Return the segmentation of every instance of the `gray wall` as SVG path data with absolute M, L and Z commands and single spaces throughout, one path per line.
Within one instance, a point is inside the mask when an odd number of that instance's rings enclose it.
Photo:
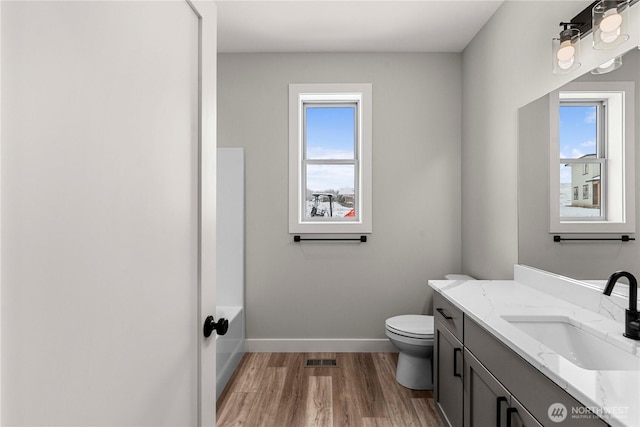
M 551 73 L 551 38 L 559 34 L 558 22 L 569 20 L 588 5 L 590 1 L 506 1 L 463 52 L 463 83 L 462 208 L 463 272 L 482 279 L 513 278 L 513 264 L 518 262 L 517 163 L 517 116 L 519 108 L 586 72 L 620 52 L 628 49 L 638 41 L 638 14 L 640 7 L 631 7 L 631 38 L 627 43 L 609 51 L 595 51 L 589 47 L 590 39 L 584 39 L 582 53 L 582 67 L 574 73 L 558 76 Z
M 220 54 L 218 81 L 218 141 L 220 147 L 244 147 L 246 155 L 246 304 L 248 338 L 384 338 L 384 320 L 391 315 L 425 312 L 431 306 L 431 294 L 426 281 L 461 269 L 461 202 L 460 198 L 461 120 L 461 54 Z M 373 231 L 368 243 L 293 243 L 287 229 L 288 179 L 288 130 L 287 103 L 288 83 L 372 82 L 373 87 Z
M 630 271 L 635 274 L 639 273 L 640 246 L 636 243 L 606 242 L 588 242 L 554 243 L 549 232 L 549 182 L 543 178 L 549 176 L 549 97 L 545 96 L 521 108 L 519 117 L 519 262 L 528 265 L 579 279 L 605 279 L 614 271 L 622 269 Z M 575 81 L 634 81 L 636 85 L 636 111 L 640 111 L 640 107 L 637 93 L 640 82 L 639 51 L 634 49 L 623 57 L 623 66 L 616 71 L 603 75 L 596 76 L 588 73 Z M 636 223 L 640 225 L 640 210 L 636 209 Z M 640 154 L 636 148 L 636 165 L 640 164 L 638 160 Z M 638 193 L 640 187 L 636 186 L 636 200 L 640 200 Z M 636 139 L 638 134 L 638 123 L 636 123 Z

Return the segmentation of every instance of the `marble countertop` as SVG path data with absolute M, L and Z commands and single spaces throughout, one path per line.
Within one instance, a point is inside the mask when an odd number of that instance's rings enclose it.
M 516 273 L 516 280 L 467 281 L 461 280 L 443 280 L 429 281 L 430 287 L 444 296 L 478 323 L 580 402 L 613 426 L 640 427 L 640 342 L 623 337 L 624 324 L 620 320 L 620 298 L 613 302 L 600 296 L 601 292 L 597 289 L 587 290 L 572 288 L 580 285 L 578 281 L 568 280 L 567 284 L 554 284 L 558 292 L 557 296 L 541 289 L 551 288 L 531 284 L 546 280 L 545 273 L 531 269 L 522 274 Z M 581 368 L 534 339 L 506 320 L 502 316 L 537 316 L 541 315 L 569 318 L 572 324 L 638 357 L 638 369 L 624 370 L 594 370 Z M 583 298 L 565 296 L 578 294 L 587 292 Z M 597 302 L 591 305 L 581 302 L 589 299 Z M 558 280 L 558 276 L 554 275 L 553 279 Z M 574 299 L 580 303 L 573 303 Z

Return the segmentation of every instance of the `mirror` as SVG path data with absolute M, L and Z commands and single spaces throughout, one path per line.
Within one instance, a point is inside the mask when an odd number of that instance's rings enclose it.
M 518 163 L 518 263 L 527 265 L 578 279 L 591 280 L 600 280 L 605 279 L 616 270 L 627 270 L 638 276 L 640 272 L 640 241 L 623 242 L 619 241 L 572 241 L 554 242 L 553 236 L 560 233 L 550 233 L 550 159 L 550 94 L 548 94 L 519 109 Z M 597 74 L 588 73 L 578 78 L 573 82 L 633 82 L 635 86 L 635 111 L 639 113 L 640 63 L 640 51 L 634 48 L 622 57 L 622 67 L 607 74 Z M 632 124 L 635 131 L 634 145 L 636 153 L 633 160 L 636 167 L 636 182 L 640 176 L 638 136 L 638 119 Z M 635 188 L 636 200 L 636 224 L 640 227 L 639 214 L 640 199 L 638 196 L 639 184 Z M 562 234 L 562 237 L 616 237 L 616 234 L 598 235 L 582 235 Z M 630 233 L 616 233 L 618 237 Z M 582 187 L 576 194 L 583 195 Z

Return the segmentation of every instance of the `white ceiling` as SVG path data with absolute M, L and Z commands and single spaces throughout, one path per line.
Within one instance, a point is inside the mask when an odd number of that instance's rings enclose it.
M 410 1 L 394 0 L 294 0 L 282 1 L 260 0 L 256 1 L 234 0 L 222 0 L 218 3 L 218 52 L 461 52 L 504 1 L 466 0 L 414 0 Z

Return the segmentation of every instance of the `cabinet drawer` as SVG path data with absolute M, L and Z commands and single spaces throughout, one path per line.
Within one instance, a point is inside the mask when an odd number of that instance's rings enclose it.
M 442 295 L 434 291 L 433 304 L 433 314 L 435 319 L 441 321 L 452 333 L 458 340 L 463 341 L 463 312 L 442 296 Z
M 542 425 L 555 425 L 550 419 L 548 413 L 550 406 L 560 403 L 566 408 L 568 415 L 562 423 L 556 425 L 586 427 L 591 426 L 605 426 L 609 425 L 597 417 L 581 418 L 572 419 L 571 414 L 573 409 L 582 408 L 580 412 L 587 411 L 583 405 L 517 354 L 472 320 L 467 317 L 465 321 L 464 336 L 464 345 L 509 391 Z

